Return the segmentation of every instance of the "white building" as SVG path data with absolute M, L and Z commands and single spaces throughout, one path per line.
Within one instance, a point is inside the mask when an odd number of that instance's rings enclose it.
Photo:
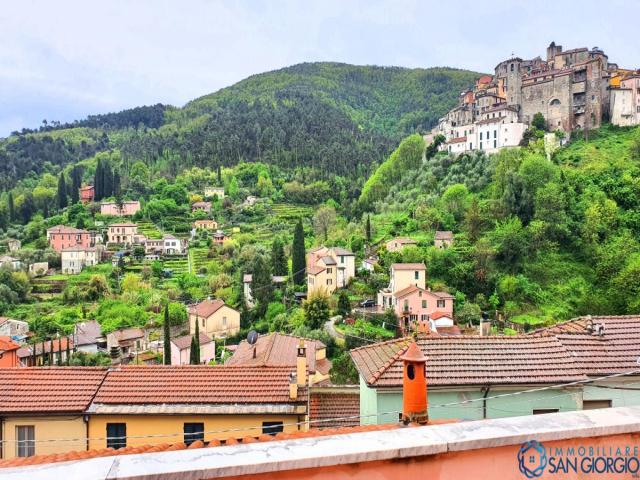
M 0 317 L 0 336 L 7 336 L 13 339 L 24 339 L 27 335 L 29 331 L 29 324 L 25 321 L 4 317 Z
M 11 269 L 12 270 L 18 270 L 22 269 L 22 263 L 19 259 L 6 255 L 2 255 L 4 256 L 0 256 L 0 266 L 4 266 Z
M 172 235 L 165 235 L 162 240 L 163 242 L 163 255 L 184 255 L 186 252 L 186 245 L 179 239 Z
M 621 81 L 619 88 L 611 88 L 610 93 L 610 116 L 612 124 L 620 126 L 631 126 L 640 124 L 640 75 L 633 75 Z
M 62 273 L 67 274 L 75 274 L 79 273 L 87 266 L 93 266 L 98 264 L 100 259 L 100 251 L 95 247 L 85 247 L 77 246 L 75 247 L 69 247 L 62 250 L 61 255 Z

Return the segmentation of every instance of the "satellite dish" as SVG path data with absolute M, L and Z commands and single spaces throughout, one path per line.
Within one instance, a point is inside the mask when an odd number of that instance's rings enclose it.
M 251 345 L 255 345 L 258 339 L 258 333 L 254 330 L 252 330 L 248 333 L 247 338 L 247 342 Z

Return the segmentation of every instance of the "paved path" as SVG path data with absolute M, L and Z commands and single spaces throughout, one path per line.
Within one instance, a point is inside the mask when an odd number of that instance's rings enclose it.
M 330 320 L 325 323 L 324 328 L 325 330 L 332 338 L 337 339 L 344 339 L 344 334 L 339 331 L 335 328 L 335 321 L 339 318 L 341 318 L 339 316 L 335 316 L 330 318 Z

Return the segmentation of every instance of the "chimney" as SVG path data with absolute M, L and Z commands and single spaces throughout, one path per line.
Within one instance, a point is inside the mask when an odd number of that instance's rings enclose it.
M 297 366 L 296 370 L 297 384 L 299 386 L 305 386 L 306 382 L 307 371 L 306 356 L 306 347 L 303 339 L 300 340 L 297 350 Z
M 290 395 L 290 399 L 295 400 L 297 399 L 298 393 L 298 386 L 295 373 L 291 373 L 290 376 L 289 381 L 289 385 L 290 389 L 289 391 Z
M 412 341 L 405 353 L 401 358 L 403 362 L 403 404 L 402 421 L 406 424 L 413 422 L 417 422 L 422 424 L 426 424 L 428 420 L 427 397 L 426 364 L 426 358 L 415 341 Z

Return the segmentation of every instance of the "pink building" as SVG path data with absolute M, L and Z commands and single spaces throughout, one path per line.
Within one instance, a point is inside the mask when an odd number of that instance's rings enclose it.
M 55 251 L 60 252 L 66 248 L 79 246 L 87 248 L 91 247 L 91 235 L 88 231 L 65 226 L 63 225 L 58 225 L 47 230 L 47 239 L 50 245 Z
M 87 185 L 89 186 L 84 186 L 79 188 L 79 196 L 82 203 L 85 204 L 92 202 L 93 202 L 95 194 L 95 190 L 93 185 Z
M 192 337 L 192 335 L 186 335 L 171 339 L 171 365 L 186 365 L 190 364 L 190 352 Z M 202 364 L 208 364 L 211 360 L 215 358 L 215 342 L 212 341 L 211 338 L 204 333 L 200 332 L 199 336 L 200 340 L 200 359 Z
M 125 201 L 120 204 L 113 202 L 103 202 L 101 205 L 101 215 L 120 216 L 132 216 L 140 210 L 141 206 L 139 201 Z
M 424 321 L 444 319 L 453 319 L 453 308 L 454 296 L 445 292 L 435 292 L 412 285 L 394 293 L 394 310 L 400 321 L 400 326 L 405 332 L 418 321 Z

